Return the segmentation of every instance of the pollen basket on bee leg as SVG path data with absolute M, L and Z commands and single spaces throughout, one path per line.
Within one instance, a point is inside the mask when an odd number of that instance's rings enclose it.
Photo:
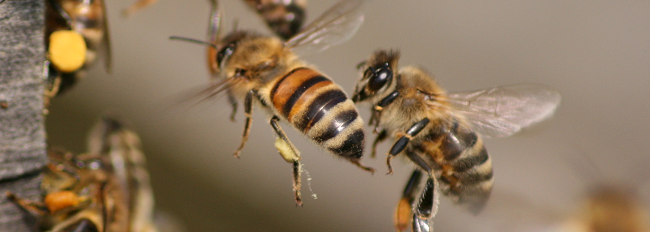
M 80 33 L 70 30 L 59 30 L 61 31 L 56 31 L 51 34 L 49 40 L 50 41 L 48 53 L 49 53 L 49 59 L 52 63 L 59 71 L 69 73 L 77 70 L 81 68 L 85 62 L 86 58 L 87 48 L 84 38 Z

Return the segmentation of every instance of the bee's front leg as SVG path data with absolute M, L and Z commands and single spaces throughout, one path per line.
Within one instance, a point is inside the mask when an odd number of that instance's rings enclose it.
M 293 164 L 293 188 L 295 196 L 296 203 L 298 206 L 302 206 L 301 193 L 300 194 L 301 184 L 301 165 L 299 161 L 301 157 L 300 153 L 290 141 L 278 123 L 279 119 L 277 116 L 273 116 L 270 121 L 271 125 L 279 137 L 276 140 L 275 145 L 279 152 L 282 157 L 288 162 Z
M 375 158 L 376 154 L 376 148 L 378 144 L 386 139 L 388 134 L 386 129 L 382 129 L 381 133 L 380 131 L 379 133 L 373 142 L 372 147 L 371 158 Z
M 248 139 L 250 131 L 250 128 L 252 124 L 252 105 L 253 97 L 255 94 L 255 90 L 250 90 L 246 95 L 244 105 L 245 114 L 246 118 L 245 126 L 243 134 L 241 143 L 239 147 L 234 154 L 235 157 L 239 158 L 240 153 Z M 236 105 L 234 108 L 236 109 Z
M 372 112 L 371 118 L 369 122 L 372 125 L 374 121 L 374 133 L 377 133 L 377 127 L 379 126 L 381 117 L 381 113 L 385 107 L 389 105 L 399 96 L 399 92 L 398 91 L 394 91 L 387 96 L 385 97 L 381 100 L 373 107 Z
M 230 117 L 230 120 L 233 122 L 237 121 L 235 119 L 236 112 L 238 108 L 238 103 L 232 91 L 228 90 L 227 93 L 228 100 L 231 106 L 232 110 Z

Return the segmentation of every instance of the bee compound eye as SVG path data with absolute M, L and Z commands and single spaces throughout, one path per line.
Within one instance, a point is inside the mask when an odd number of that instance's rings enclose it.
M 373 76 L 369 79 L 368 84 L 369 91 L 370 90 L 374 92 L 382 88 L 393 76 L 393 74 L 390 68 L 381 68 L 376 71 Z
M 221 65 L 223 61 L 233 53 L 235 49 L 235 45 L 234 43 L 230 43 L 219 51 L 217 54 L 217 56 L 216 60 L 218 65 Z

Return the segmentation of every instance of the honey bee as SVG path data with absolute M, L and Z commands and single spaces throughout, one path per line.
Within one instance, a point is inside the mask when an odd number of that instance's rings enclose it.
M 111 232 L 126 231 L 149 232 L 158 231 L 153 224 L 153 197 L 143 157 L 139 147 L 139 138 L 132 132 L 123 128 L 120 123 L 112 119 L 105 119 L 97 126 L 90 139 L 90 153 L 77 155 L 57 149 L 51 149 L 48 154 L 49 162 L 44 171 L 44 177 L 41 187 L 45 195 L 42 202 L 33 202 L 17 197 L 11 193 L 7 193 L 8 198 L 14 201 L 22 207 L 30 211 L 42 216 L 39 225 L 40 229 L 48 231 L 88 231 Z
M 305 14 L 306 0 L 291 0 L 287 1 L 267 0 L 245 0 L 245 2 L 263 18 L 270 29 L 280 37 L 286 40 L 292 37 L 301 29 L 305 19 Z
M 650 232 L 650 227 L 647 222 L 648 218 L 647 211 L 641 208 L 639 200 L 634 191 L 618 186 L 607 186 L 603 185 L 592 189 L 589 194 L 585 199 L 579 213 L 562 225 L 560 231 L 585 232 Z
M 105 7 L 102 0 L 87 1 L 73 0 L 46 0 L 46 45 L 48 52 L 44 75 L 49 83 L 45 95 L 45 103 L 48 107 L 50 99 L 68 89 L 85 75 L 85 70 L 93 64 L 97 58 L 100 50 L 103 50 L 104 62 L 107 71 L 110 72 L 111 60 L 111 53 Z
M 300 193 L 300 178 L 301 174 L 300 153 L 287 137 L 278 122 L 284 120 L 323 148 L 367 171 L 374 169 L 361 165 L 360 160 L 363 154 L 364 140 L 363 123 L 352 101 L 348 99 L 342 89 L 330 79 L 310 65 L 298 58 L 294 51 L 298 49 L 305 51 L 319 51 L 347 40 L 353 35 L 363 22 L 363 15 L 359 10 L 365 0 L 343 0 L 328 10 L 319 18 L 284 43 L 280 38 L 260 35 L 251 31 L 235 30 L 211 45 L 217 51 L 212 60 L 211 66 L 219 82 L 212 85 L 199 94 L 207 99 L 223 91 L 228 91 L 235 99 L 244 99 L 244 109 L 246 120 L 242 141 L 234 155 L 238 158 L 248 138 L 252 122 L 253 101 L 257 101 L 271 116 L 270 124 L 278 136 L 274 145 L 286 161 L 293 164 L 293 182 L 296 205 L 302 205 Z M 211 22 L 220 22 L 219 16 L 215 0 L 213 1 L 213 12 Z
M 118 120 L 114 117 L 106 116 L 100 120 L 92 130 L 88 142 L 88 151 L 92 154 L 101 154 L 111 165 L 111 173 L 118 182 L 128 208 L 130 231 L 152 232 L 157 230 L 153 222 L 154 214 L 154 198 L 145 157 L 142 151 L 140 138 L 136 133 L 128 129 Z
M 455 203 L 467 208 L 474 213 L 480 212 L 485 205 L 490 194 L 493 182 L 492 162 L 479 135 L 490 137 L 503 137 L 511 135 L 526 127 L 552 116 L 560 101 L 560 94 L 543 86 L 531 85 L 521 85 L 505 86 L 470 92 L 456 93 L 446 93 L 427 72 L 420 68 L 412 66 L 402 68 L 397 72 L 399 51 L 378 50 L 369 59 L 358 66 L 362 72 L 362 77 L 358 83 L 352 98 L 354 102 L 368 101 L 373 105 L 371 122 L 375 128 L 382 127 L 372 146 L 372 156 L 374 156 L 377 144 L 391 135 L 396 141 L 388 153 L 387 162 L 389 173 L 393 173 L 390 163 L 392 157 L 402 153 L 418 167 L 413 173 L 406 186 L 396 212 L 396 226 L 399 231 L 405 231 L 411 221 L 414 231 L 431 231 L 430 219 L 437 213 L 438 193 L 440 191 Z M 423 172 L 428 175 L 426 183 L 418 199 L 418 191 Z

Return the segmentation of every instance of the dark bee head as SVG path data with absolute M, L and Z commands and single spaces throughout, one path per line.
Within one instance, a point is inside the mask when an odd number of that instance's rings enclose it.
M 358 83 L 352 98 L 353 102 L 360 102 L 372 97 L 386 89 L 392 82 L 395 75 L 395 71 L 399 57 L 399 51 L 393 50 L 388 51 L 384 50 L 378 50 L 371 56 L 369 60 L 358 65 L 359 69 L 364 70 L 362 78 Z
M 234 31 L 226 36 L 220 41 L 218 46 L 209 48 L 209 60 L 211 71 L 215 74 L 219 73 L 225 64 L 236 50 L 237 46 L 241 39 L 247 37 L 247 33 L 244 31 Z

